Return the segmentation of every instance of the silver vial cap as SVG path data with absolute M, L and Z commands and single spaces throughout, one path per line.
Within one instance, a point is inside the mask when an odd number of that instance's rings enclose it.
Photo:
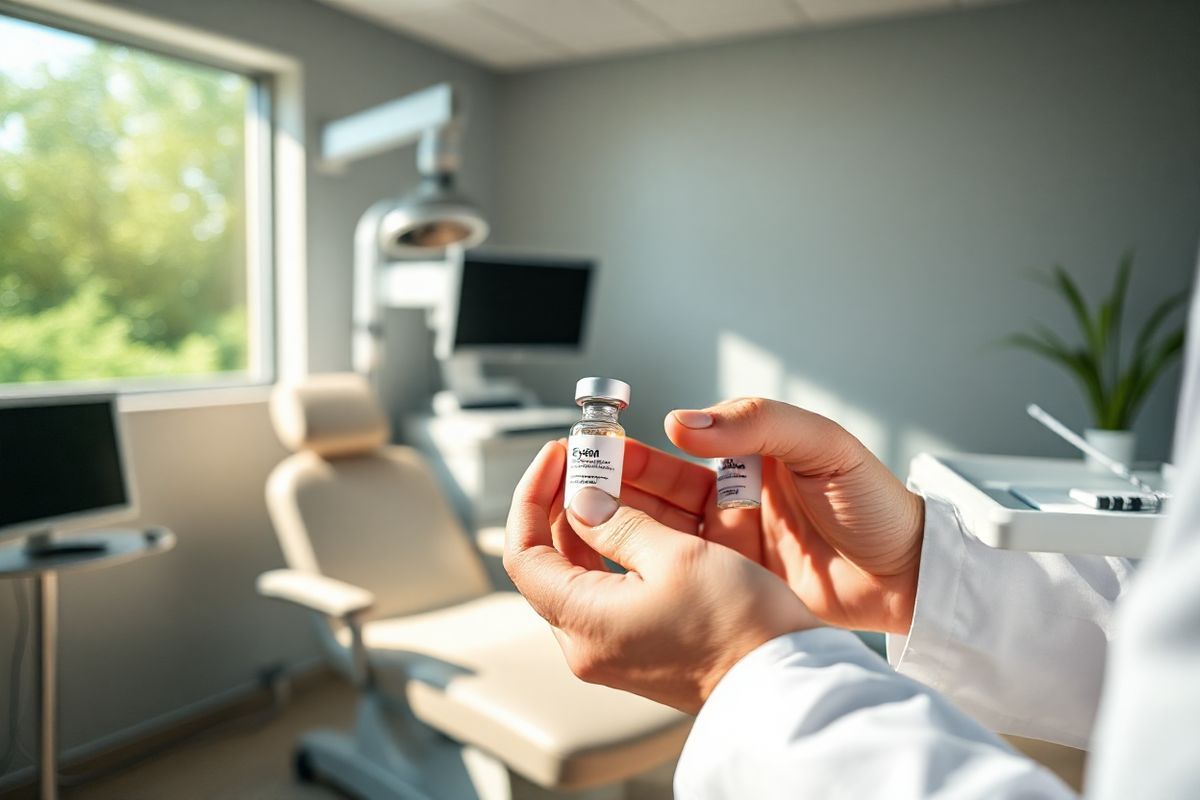
M 600 399 L 616 401 L 622 409 L 628 406 L 630 399 L 630 387 L 627 383 L 615 379 L 600 377 L 589 377 L 578 380 L 576 387 L 575 399 L 577 404 L 582 405 L 587 399 Z

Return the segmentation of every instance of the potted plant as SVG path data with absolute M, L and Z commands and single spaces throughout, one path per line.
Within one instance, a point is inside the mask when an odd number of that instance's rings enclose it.
M 1061 296 L 1069 308 L 1079 330 L 1081 343 L 1069 343 L 1045 325 L 1035 324 L 1031 332 L 1013 334 L 1004 341 L 1009 345 L 1030 351 L 1063 367 L 1073 376 L 1083 391 L 1094 424 L 1084 433 L 1089 443 L 1122 463 L 1133 463 L 1136 445 L 1133 423 L 1140 408 L 1156 381 L 1171 364 L 1179 358 L 1184 343 L 1185 329 L 1182 323 L 1163 331 L 1173 313 L 1185 303 L 1188 293 L 1182 292 L 1167 297 L 1155 307 L 1138 332 L 1131 347 L 1122 347 L 1123 312 L 1133 264 L 1133 253 L 1128 251 L 1119 263 L 1111 293 L 1094 310 L 1090 308 L 1078 286 L 1065 269 L 1057 265 L 1049 272 L 1038 276 L 1039 280 Z

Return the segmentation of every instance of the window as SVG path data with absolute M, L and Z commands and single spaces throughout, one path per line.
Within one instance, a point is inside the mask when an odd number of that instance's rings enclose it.
M 0 14 L 0 385 L 121 381 L 120 386 L 140 388 L 194 384 L 263 382 L 271 378 L 271 299 L 270 130 L 266 82 L 245 74 L 148 49 Z

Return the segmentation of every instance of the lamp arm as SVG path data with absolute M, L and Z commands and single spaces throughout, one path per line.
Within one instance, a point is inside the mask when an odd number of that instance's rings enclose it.
M 454 125 L 458 115 L 453 87 L 449 84 L 443 83 L 327 123 L 321 130 L 321 167 L 335 172 L 354 161 L 404 146 L 417 141 L 431 131 L 436 138 L 438 132 Z M 452 134 L 449 145 L 452 149 L 457 143 L 457 136 Z
M 379 230 L 381 218 L 394 206 L 391 200 L 384 200 L 375 204 L 364 213 L 356 227 L 354 247 L 354 274 L 352 306 L 352 361 L 354 370 L 371 378 L 381 362 L 382 338 L 379 288 L 383 259 L 379 244 Z

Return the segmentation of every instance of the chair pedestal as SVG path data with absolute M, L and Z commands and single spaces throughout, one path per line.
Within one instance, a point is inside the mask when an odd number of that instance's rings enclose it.
M 577 792 L 556 792 L 535 784 L 511 772 L 502 762 L 478 749 L 451 740 L 415 718 L 405 704 L 392 702 L 374 691 L 367 691 L 360 701 L 353 733 L 327 729 L 312 731 L 301 737 L 296 750 L 296 767 L 302 778 L 322 780 L 365 800 L 567 800 L 624 800 L 626 794 L 624 784 Z

